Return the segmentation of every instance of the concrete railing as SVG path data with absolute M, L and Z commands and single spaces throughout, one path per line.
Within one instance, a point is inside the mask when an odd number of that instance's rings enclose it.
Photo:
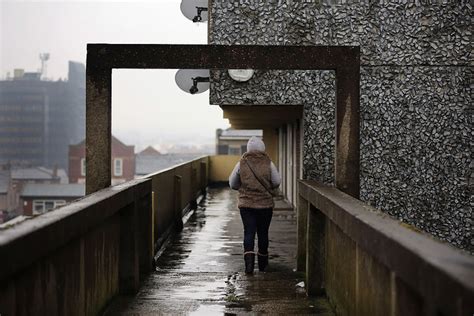
M 182 226 L 182 218 L 188 211 L 196 206 L 198 198 L 204 195 L 206 188 L 209 183 L 213 183 L 226 182 L 235 164 L 241 156 L 216 155 L 218 156 L 206 156 L 148 175 L 143 178 L 152 180 L 154 219 L 154 231 L 155 249 L 158 250 L 163 244 L 163 243 L 174 230 L 179 230 Z
M 208 173 L 209 157 L 206 156 L 148 175 L 144 177 L 151 180 L 152 184 L 154 217 L 153 234 L 155 242 L 155 250 L 159 250 L 163 243 L 174 230 L 178 230 L 182 228 L 182 218 L 188 211 L 196 206 L 199 196 L 203 196 L 209 181 Z
M 0 315 L 97 315 L 111 298 L 120 293 L 133 293 L 138 290 L 140 275 L 148 272 L 152 269 L 153 252 L 151 240 L 151 180 L 134 180 L 124 184 L 102 190 L 58 209 L 25 221 L 0 232 Z
M 298 227 L 298 245 L 297 268 L 301 271 L 306 271 L 307 292 L 311 295 L 327 294 L 338 315 L 458 315 L 474 315 L 474 257 L 460 251 L 413 230 L 358 200 L 332 187 L 328 187 L 312 181 L 299 181 Z
M 0 232 L 0 315 L 94 315 L 99 313 L 115 295 L 138 292 L 140 277 L 150 271 L 153 265 L 153 256 L 172 231 L 181 228 L 183 215 L 196 206 L 198 198 L 204 194 L 209 183 L 226 181 L 238 157 L 232 156 L 205 156 L 126 183 L 99 191 L 58 209 L 30 219 Z

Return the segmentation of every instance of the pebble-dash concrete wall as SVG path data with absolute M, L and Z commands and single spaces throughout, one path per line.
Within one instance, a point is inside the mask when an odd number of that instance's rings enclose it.
M 209 27 L 209 44 L 310 45 L 357 45 L 361 47 L 361 199 L 394 216 L 460 248 L 474 251 L 474 240 L 472 236 L 472 192 L 473 184 L 471 154 L 473 136 L 471 87 L 472 83 L 471 27 L 472 8 L 468 1 L 349 1 L 248 1 L 212 0 Z M 257 71 L 248 83 L 233 82 L 225 71 L 213 72 L 211 86 L 211 104 L 303 104 L 305 108 L 304 153 L 304 177 L 329 183 L 333 181 L 334 107 L 334 73 L 327 71 Z

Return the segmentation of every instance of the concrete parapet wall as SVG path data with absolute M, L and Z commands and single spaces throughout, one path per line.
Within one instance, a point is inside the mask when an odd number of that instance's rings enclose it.
M 413 230 L 383 213 L 349 196 L 334 188 L 312 181 L 301 181 L 299 185 L 300 196 L 298 210 L 298 269 L 306 272 L 307 292 L 311 295 L 326 294 L 333 305 L 337 315 L 467 315 L 474 314 L 474 257 Z
M 183 210 L 184 212 L 195 206 L 198 197 L 205 192 L 208 183 L 209 165 L 210 158 L 206 156 L 170 168 L 143 177 L 152 180 L 152 189 L 154 197 L 154 203 L 153 207 L 154 213 L 154 241 L 156 242 L 155 249 L 160 248 L 162 244 L 169 235 L 173 228 L 179 228 L 182 224 Z
M 94 193 L 68 205 L 25 221 L 0 232 L 0 315 L 97 315 L 111 298 L 120 293 L 135 293 L 138 289 L 140 275 L 150 271 L 152 266 L 151 231 L 151 180 L 136 180 Z
M 159 247 L 173 228 L 180 228 L 185 210 L 194 207 L 198 196 L 204 193 L 209 181 L 209 164 L 210 158 L 206 156 L 123 184 L 99 191 L 59 209 L 31 219 L 0 232 L 0 315 L 97 315 L 115 295 L 135 293 L 139 286 L 140 276 L 151 270 L 155 250 L 154 243 Z

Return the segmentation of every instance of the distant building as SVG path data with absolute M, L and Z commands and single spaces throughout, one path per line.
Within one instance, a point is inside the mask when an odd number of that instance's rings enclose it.
M 0 222 L 9 220 L 15 217 L 23 214 L 23 206 L 20 197 L 25 187 L 32 184 L 51 185 L 49 184 L 60 185 L 68 184 L 68 178 L 65 170 L 56 168 L 50 169 L 43 167 L 17 168 L 6 167 L 0 171 Z
M 263 130 L 245 130 L 233 129 L 229 128 L 225 130 L 217 129 L 216 134 L 216 154 L 221 155 L 243 155 L 246 151 L 246 146 L 249 139 L 253 136 L 263 138 Z
M 5 172 L 0 172 L 0 213 L 4 213 L 3 212 L 8 210 L 8 202 L 7 198 L 8 194 L 8 189 L 10 186 L 10 180 L 9 175 Z
M 130 180 L 134 179 L 135 173 L 135 159 L 134 146 L 127 146 L 115 137 L 112 137 L 112 186 Z M 78 144 L 69 146 L 69 183 L 85 183 L 86 173 L 85 148 L 85 141 L 83 141 Z
M 26 185 L 33 184 L 68 184 L 68 178 L 65 170 L 56 168 L 50 169 L 43 167 L 32 167 L 30 168 L 16 168 L 10 170 L 10 177 L 11 181 L 10 196 L 14 213 L 13 216 L 22 214 L 22 210 L 23 210 L 20 198 L 21 193 Z
M 68 183 L 68 177 L 66 171 L 62 169 L 55 168 L 51 169 L 43 167 L 31 167 L 29 168 L 14 168 L 10 170 L 11 174 L 11 179 L 14 186 L 18 184 L 35 183 L 60 183 L 64 184 Z
M 144 150 L 136 154 L 136 176 L 142 176 L 146 175 L 162 170 L 169 168 L 178 164 L 186 162 L 195 159 L 203 154 L 189 153 L 176 153 L 162 154 L 152 147 L 150 146 Z
M 20 197 L 23 209 L 23 215 L 29 216 L 33 215 L 37 215 L 54 209 L 79 198 L 85 195 L 85 184 L 55 184 L 33 183 L 28 183 L 23 188 L 21 192 Z
M 135 172 L 137 176 L 142 176 L 153 172 L 159 168 L 160 166 L 159 162 L 162 160 L 162 154 L 154 148 L 152 146 L 148 146 L 147 148 L 140 152 L 136 154 L 135 162 L 136 162 Z
M 10 173 L 9 171 L 0 171 L 0 223 L 2 223 L 10 218 L 9 214 L 15 208 L 14 199 L 13 188 L 11 184 Z
M 10 164 L 14 166 L 41 166 L 52 167 L 56 165 L 67 170 L 68 166 L 68 145 L 79 142 L 85 135 L 85 68 L 83 64 L 69 61 L 68 81 L 48 81 L 40 79 L 40 73 L 29 73 L 19 69 L 15 70 L 13 78 L 6 80 L 0 81 L 0 165 Z

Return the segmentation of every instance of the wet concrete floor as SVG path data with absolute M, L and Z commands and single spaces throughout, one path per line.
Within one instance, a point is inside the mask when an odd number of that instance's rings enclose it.
M 181 233 L 173 238 L 158 260 L 156 270 L 144 281 L 138 294 L 132 297 L 121 296 L 110 305 L 104 315 L 201 315 L 282 314 L 333 315 L 326 298 L 307 298 L 304 289 L 296 285 L 305 278 L 302 274 L 294 272 L 296 248 L 296 218 L 294 212 L 284 208 L 275 210 L 270 228 L 269 265 L 265 273 L 258 272 L 257 265 L 255 275 L 244 274 L 242 237 L 243 229 L 237 205 L 237 191 L 222 189 L 210 189 L 206 199 L 189 219 Z

